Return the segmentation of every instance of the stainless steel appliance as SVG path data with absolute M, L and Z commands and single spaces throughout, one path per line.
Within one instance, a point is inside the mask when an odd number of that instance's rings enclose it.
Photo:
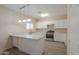
M 54 41 L 54 31 L 50 30 L 46 32 L 46 40 L 49 40 Z

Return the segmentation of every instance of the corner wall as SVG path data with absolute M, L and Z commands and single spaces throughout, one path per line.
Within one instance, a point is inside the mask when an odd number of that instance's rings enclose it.
M 71 5 L 68 5 L 67 9 L 68 13 L 67 11 L 68 15 L 68 28 L 67 41 L 67 54 L 74 55 L 79 55 L 79 5 L 75 4 Z
M 20 24 L 16 22 L 20 19 L 20 17 L 19 13 L 13 11 L 9 9 L 4 7 L 1 5 L 0 6 L 0 51 L 4 51 L 3 50 L 11 47 L 11 40 L 7 37 L 12 33 L 25 32 L 26 32 L 26 28 L 25 28 L 24 24 Z

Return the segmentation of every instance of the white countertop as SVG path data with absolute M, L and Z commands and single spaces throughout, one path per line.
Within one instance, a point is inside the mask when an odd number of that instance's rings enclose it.
M 25 34 L 21 33 L 13 34 L 9 35 L 12 36 L 24 38 L 33 39 L 38 40 L 44 37 L 45 37 L 46 32 L 45 34 L 45 32 L 36 32 L 34 33 L 30 33 L 32 34 L 26 33 L 27 34 L 23 33 Z

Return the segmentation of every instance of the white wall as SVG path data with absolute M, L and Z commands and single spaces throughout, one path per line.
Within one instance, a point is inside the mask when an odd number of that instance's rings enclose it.
M 68 23 L 69 28 L 68 26 L 68 32 L 67 37 L 68 35 L 68 40 L 67 45 L 68 43 L 67 48 L 68 55 L 69 54 L 79 54 L 79 5 L 68 5 L 68 10 L 67 8 L 68 12 L 68 21 L 69 25 Z
M 17 13 L 4 7 L 0 5 L 0 51 L 4 51 L 3 50 L 10 47 L 12 45 L 8 44 L 11 42 L 8 38 L 9 34 L 12 33 L 25 32 L 26 32 L 26 28 L 25 28 L 24 24 L 20 24 L 16 22 L 20 19 L 20 17 L 19 13 Z

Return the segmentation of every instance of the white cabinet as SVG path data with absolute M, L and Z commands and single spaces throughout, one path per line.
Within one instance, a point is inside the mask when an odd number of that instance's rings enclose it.
M 56 32 L 54 34 L 54 40 L 57 41 L 64 42 L 66 46 L 67 43 L 66 41 L 67 39 L 67 34 L 66 33 Z
M 13 40 L 13 46 L 17 47 L 18 48 L 22 51 L 29 54 L 36 55 L 41 55 L 43 53 L 43 49 L 44 45 L 43 47 L 44 43 L 44 38 L 42 38 L 35 40 L 37 39 L 24 38 L 18 37 L 14 37 Z
M 20 38 L 16 37 L 13 37 L 13 45 L 14 47 L 18 47 L 19 40 L 18 39 Z

